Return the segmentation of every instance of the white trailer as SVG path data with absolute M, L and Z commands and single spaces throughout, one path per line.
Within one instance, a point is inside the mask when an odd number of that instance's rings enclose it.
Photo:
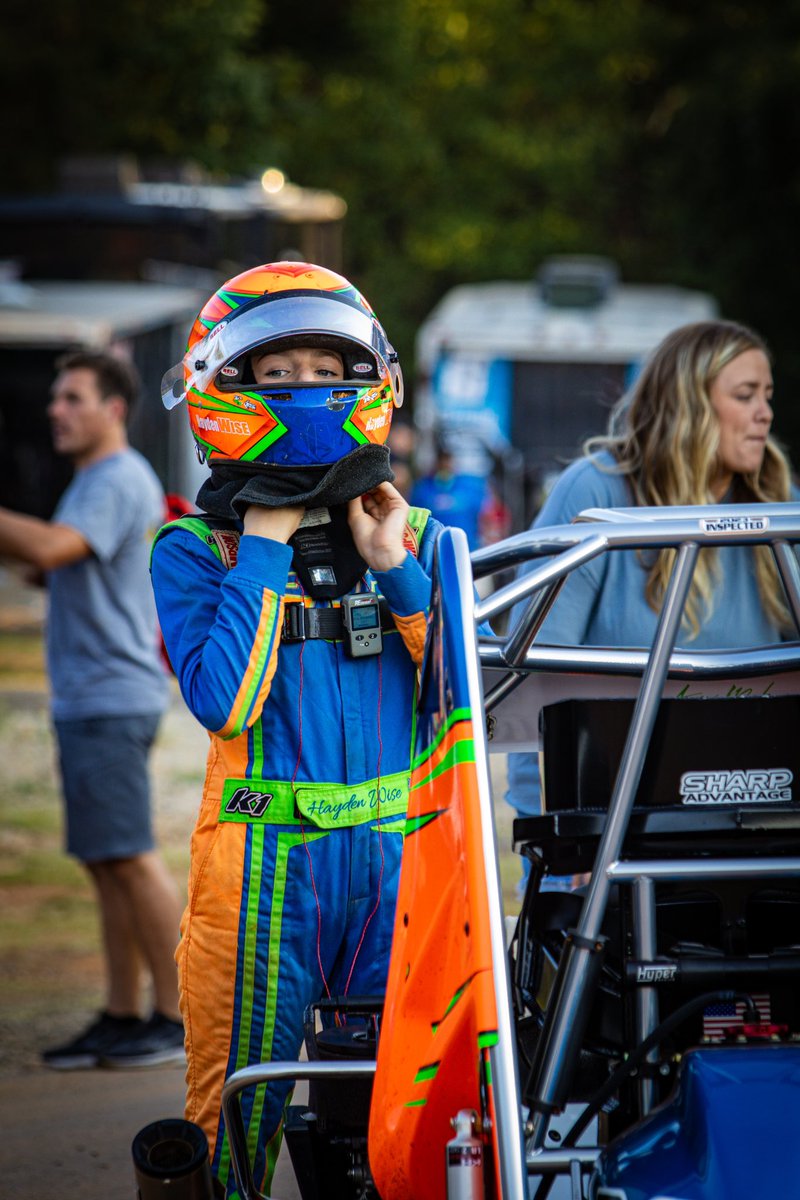
M 534 280 L 485 282 L 458 286 L 445 295 L 419 329 L 416 348 L 417 379 L 414 416 L 420 439 L 420 463 L 423 468 L 432 460 L 435 439 L 445 442 L 465 472 L 485 475 L 495 468 L 518 529 L 530 520 L 542 487 L 579 452 L 582 440 L 605 429 L 610 408 L 632 382 L 647 355 L 664 336 L 677 326 L 718 316 L 717 304 L 709 294 L 671 286 L 621 283 L 615 263 L 592 255 L 546 259 Z

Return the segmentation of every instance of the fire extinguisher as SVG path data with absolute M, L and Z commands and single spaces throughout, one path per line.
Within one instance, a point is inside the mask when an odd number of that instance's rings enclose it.
M 456 1117 L 451 1120 L 456 1136 L 446 1144 L 447 1196 L 448 1200 L 484 1200 L 483 1177 L 483 1141 L 476 1135 L 477 1117 L 476 1111 L 464 1109 L 459 1111 Z

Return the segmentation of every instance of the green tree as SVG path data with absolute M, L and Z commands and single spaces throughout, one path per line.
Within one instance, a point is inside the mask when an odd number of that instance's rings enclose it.
M 608 249 L 617 219 L 614 174 L 630 74 L 639 71 L 633 37 L 639 5 L 579 0 L 491 0 L 387 0 L 378 6 L 367 0 L 352 0 L 341 13 L 345 32 L 336 38 L 336 52 L 302 56 L 295 44 L 273 52 L 272 63 L 283 83 L 275 89 L 272 132 L 283 163 L 295 178 L 339 191 L 349 204 L 347 247 L 350 267 L 406 349 L 417 323 L 448 286 L 465 279 L 531 276 L 544 254 L 560 251 Z
M 14 120 L 3 121 L 0 144 L 7 170 L 4 191 L 27 191 L 52 186 L 58 157 L 68 154 L 132 153 L 146 158 L 193 159 L 217 171 L 251 168 L 254 142 L 262 141 L 268 121 L 268 75 L 247 50 L 263 15 L 263 0 L 239 0 L 231 7 L 206 0 L 125 0 L 99 7 L 72 0 L 44 0 L 36 6 L 13 0 L 5 13 L 6 36 L 0 43 L 0 65 L 5 111 L 14 113 Z
M 388 0 L 339 3 L 330 41 L 306 38 L 305 29 L 282 23 L 264 45 L 281 85 L 274 91 L 272 135 L 282 163 L 297 180 L 335 188 L 348 200 L 347 263 L 377 305 L 408 356 L 413 329 L 439 296 L 457 281 L 529 276 L 546 253 L 578 251 L 606 253 L 618 259 L 626 278 L 697 286 L 718 296 L 723 314 L 753 323 L 775 347 L 778 380 L 787 394 L 800 385 L 800 356 L 794 335 L 798 283 L 791 256 L 800 179 L 794 148 L 800 119 L 800 2 L 783 0 L 766 7 L 749 0 L 712 0 L 701 6 L 680 0 Z M 788 408 L 779 413 L 779 427 L 800 444 L 800 425 Z
M 718 296 L 724 315 L 753 324 L 770 342 L 776 359 L 776 429 L 800 451 L 800 413 L 791 401 L 800 391 L 800 350 L 796 334 L 796 315 L 800 307 L 800 283 L 794 252 L 797 213 L 800 209 L 800 168 L 795 150 L 800 140 L 800 2 L 783 0 L 765 7 L 746 0 L 710 0 L 701 6 L 663 1 L 651 6 L 641 35 L 653 67 L 637 98 L 637 117 L 627 159 L 636 165 L 636 192 L 643 217 L 638 237 L 643 265 L 654 277 L 703 286 Z
M 619 260 L 624 278 L 700 286 L 718 296 L 723 313 L 753 323 L 773 344 L 783 393 L 800 388 L 800 354 L 793 334 L 798 287 L 792 255 L 800 179 L 795 150 L 800 119 L 800 0 L 710 0 L 699 6 L 686 0 L 380 0 L 307 0 L 301 11 L 273 0 L 240 0 L 234 8 L 200 0 L 125 0 L 97 12 L 73 0 L 44 0 L 38 7 L 11 0 L 0 56 L 7 119 L 0 128 L 7 190 L 28 191 L 52 184 L 57 158 L 66 153 L 132 152 L 143 158 L 191 159 L 213 172 L 248 172 L 272 162 L 299 184 L 335 190 L 347 200 L 346 267 L 378 308 L 408 364 L 415 328 L 446 289 L 466 279 L 529 278 L 547 253 L 606 253 Z M 800 419 L 780 412 L 778 426 L 800 443 Z

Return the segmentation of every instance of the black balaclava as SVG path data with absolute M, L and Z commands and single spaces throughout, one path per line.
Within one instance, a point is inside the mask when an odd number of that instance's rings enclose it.
M 372 490 L 383 482 L 392 482 L 395 477 L 389 465 L 389 448 L 384 445 L 369 444 L 358 447 L 333 464 L 317 466 L 271 466 L 239 462 L 227 462 L 212 466 L 210 477 L 202 485 L 197 496 L 198 507 L 213 516 L 241 520 L 251 503 L 267 507 L 303 506 L 307 511 L 321 510 L 320 519 L 297 530 L 290 540 L 294 553 L 292 564 L 306 592 L 319 600 L 339 597 L 349 592 L 368 567 L 357 551 L 347 520 L 347 505 L 350 500 Z

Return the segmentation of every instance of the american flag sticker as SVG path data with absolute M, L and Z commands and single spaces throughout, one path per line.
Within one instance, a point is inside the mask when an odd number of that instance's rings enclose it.
M 731 1028 L 735 1032 L 745 1024 L 745 1004 L 742 1000 L 717 1002 L 705 1008 L 703 1015 L 703 1037 L 713 1041 L 722 1041 Z M 753 993 L 752 998 L 758 1011 L 761 1023 L 768 1024 L 771 1020 L 771 1009 L 769 993 Z

